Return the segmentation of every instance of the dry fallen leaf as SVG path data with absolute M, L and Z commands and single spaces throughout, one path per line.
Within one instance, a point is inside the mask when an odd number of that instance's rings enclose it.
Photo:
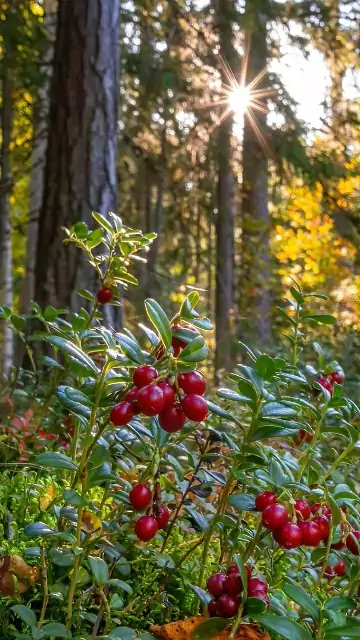
M 208 619 L 203 617 L 193 617 L 183 621 L 178 621 L 161 626 L 157 626 L 155 625 L 150 627 L 150 632 L 160 640 L 191 640 L 191 635 L 197 627 Z M 248 624 L 241 624 L 233 640 L 270 640 L 268 633 L 260 631 L 260 630 L 256 625 Z M 211 640 L 225 640 L 229 639 L 230 627 L 214 637 L 212 636 Z

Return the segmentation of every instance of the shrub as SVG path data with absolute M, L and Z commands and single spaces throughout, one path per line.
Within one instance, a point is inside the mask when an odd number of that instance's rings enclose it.
M 204 335 L 213 328 L 209 320 L 198 313 L 199 293 L 193 292 L 183 302 L 172 320 L 154 299 L 145 300 L 147 323 L 139 325 L 140 339 L 126 329 L 118 333 L 101 324 L 103 304 L 120 305 L 119 287 L 137 284 L 129 269 L 130 263 L 154 238 L 126 228 L 114 214 L 108 221 L 95 213 L 97 228 L 91 232 L 82 222 L 69 230 L 67 239 L 85 252 L 99 279 L 98 292 L 80 291 L 91 307 L 72 314 L 33 303 L 31 319 L 43 327 L 27 338 L 26 319 L 4 308 L 2 313 L 24 344 L 34 371 L 15 370 L 4 392 L 3 455 L 6 470 L 3 475 L 1 510 L 4 539 L 0 584 L 4 638 L 88 637 L 151 638 L 148 628 L 207 610 L 210 618 L 196 627 L 193 638 L 211 638 L 227 627 L 232 638 L 241 624 L 250 621 L 287 640 L 352 638 L 360 636 L 358 610 L 360 520 L 356 470 L 359 410 L 355 402 L 343 395 L 344 374 L 337 362 L 326 363 L 320 346 L 315 344 L 319 371 L 301 361 L 303 343 L 313 323 L 334 324 L 334 317 L 319 312 L 323 295 L 304 294 L 298 286 L 291 287 L 290 307 L 278 311 L 287 324 L 288 358 L 272 357 L 241 344 L 245 359 L 229 375 L 228 387 L 217 389 L 217 400 L 211 393 L 209 381 L 210 356 Z M 35 340 L 42 348 L 36 363 L 32 347 Z

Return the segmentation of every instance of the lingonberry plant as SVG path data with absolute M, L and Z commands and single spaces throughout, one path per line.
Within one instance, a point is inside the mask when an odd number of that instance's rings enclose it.
M 98 291 L 80 291 L 88 306 L 74 314 L 33 304 L 31 317 L 44 327 L 28 338 L 27 319 L 2 308 L 2 312 L 23 344 L 33 371 L 15 369 L 5 388 L 3 435 L 21 459 L 4 454 L 5 468 L 0 492 L 4 544 L 0 570 L 0 592 L 4 595 L 3 638 L 48 638 L 173 638 L 166 621 L 191 617 L 192 640 L 241 637 L 242 624 L 250 622 L 286 640 L 333 640 L 360 636 L 360 520 L 357 478 L 359 406 L 343 394 L 344 373 L 336 361 L 328 362 L 320 345 L 315 342 L 313 362 L 302 362 L 302 350 L 314 324 L 334 325 L 335 318 L 321 311 L 324 296 L 304 293 L 297 285 L 291 288 L 290 308 L 279 308 L 289 355 L 274 358 L 241 345 L 245 357 L 228 376 L 228 386 L 213 392 L 209 383 L 210 355 L 205 336 L 213 325 L 198 313 L 199 293 L 192 292 L 171 319 L 154 299 L 145 300 L 145 315 L 138 332 L 106 328 L 101 317 L 105 305 L 121 304 L 119 288 L 137 284 L 128 267 L 153 238 L 124 227 L 118 217 L 93 215 L 99 227 L 91 231 L 82 223 L 67 231 L 67 240 L 85 252 L 98 277 Z M 15 418 L 31 416 L 31 436 L 25 457 L 12 433 Z M 33 351 L 34 340 L 44 347 L 36 360 Z

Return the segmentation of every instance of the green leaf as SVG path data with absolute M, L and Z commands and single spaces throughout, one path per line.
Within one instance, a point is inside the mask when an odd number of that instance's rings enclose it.
M 63 493 L 64 499 L 68 504 L 75 506 L 85 506 L 87 503 L 85 499 L 76 491 L 75 490 L 66 488 Z
M 96 583 L 100 586 L 102 586 L 109 580 L 109 575 L 108 566 L 105 561 L 101 558 L 90 556 L 87 557 L 88 561 Z
M 111 225 L 106 218 L 99 213 L 93 211 L 92 215 L 93 217 L 100 226 L 107 230 L 107 231 L 111 234 L 115 233 Z
M 189 584 L 188 583 L 189 588 L 194 592 L 203 604 L 207 606 L 211 599 L 211 597 L 208 592 L 201 588 L 195 585 Z
M 35 613 L 28 607 L 24 605 L 15 605 L 11 607 L 11 610 L 22 619 L 22 621 L 26 624 L 31 627 L 35 627 L 37 623 L 37 619 Z
M 301 607 L 308 613 L 309 613 L 314 620 L 318 622 L 320 615 L 320 609 L 314 601 L 308 594 L 302 586 L 290 582 L 286 582 L 282 584 L 282 589 L 287 596 Z
M 359 497 L 359 496 L 352 491 L 347 485 L 343 484 L 339 484 L 334 488 L 333 493 L 333 497 L 335 500 L 346 499 L 354 500 L 358 501 Z
M 137 636 L 136 632 L 132 629 L 128 627 L 117 627 L 110 632 L 109 637 L 112 638 L 116 638 L 119 640 L 136 640 Z
M 298 623 L 291 619 L 270 614 L 266 614 L 262 615 L 256 615 L 252 616 L 254 619 L 267 629 L 276 633 L 287 640 L 312 640 L 312 637 L 308 630 L 303 627 Z
M 216 393 L 219 397 L 228 400 L 241 402 L 245 402 L 249 403 L 249 398 L 245 396 L 239 394 L 230 389 L 224 388 L 219 388 Z
M 284 404 L 280 402 L 270 402 L 265 404 L 262 410 L 262 417 L 283 416 L 293 416 L 297 413 L 295 409 Z
M 209 354 L 209 349 L 203 337 L 199 335 L 190 342 L 181 352 L 178 357 L 179 361 L 184 362 L 199 362 L 208 358 Z
M 248 589 L 248 578 L 246 568 L 244 563 L 240 555 L 235 553 L 234 558 L 234 559 L 238 567 L 243 587 L 243 597 L 246 598 Z
M 222 618 L 212 618 L 198 625 L 191 635 L 191 640 L 209 640 L 215 636 L 220 634 L 229 624 L 229 620 Z
M 58 623 L 52 623 L 45 624 L 42 628 L 42 637 L 49 637 L 62 638 L 69 639 L 73 637 L 70 631 L 66 629 L 65 625 Z
M 130 360 L 140 365 L 144 363 L 145 361 L 144 355 L 136 341 L 124 334 L 116 334 L 116 340 L 120 345 L 123 352 Z
M 356 606 L 355 600 L 347 596 L 334 596 L 327 601 L 325 605 L 325 609 L 341 610 L 354 609 Z
M 360 638 L 360 620 L 358 619 L 347 618 L 347 623 L 343 626 L 339 626 L 337 625 L 332 627 L 329 625 L 325 625 L 324 630 L 325 634 L 324 636 L 324 640 L 334 640 L 342 638 Z
M 79 296 L 80 296 L 86 299 L 91 302 L 94 302 L 95 299 L 92 293 L 89 291 L 85 289 L 81 289 L 76 292 Z
M 88 397 L 79 390 L 65 385 L 60 385 L 57 389 L 56 394 L 62 405 L 66 407 L 70 411 L 77 415 L 82 416 L 86 418 L 90 417 L 92 404 Z
M 257 401 L 257 392 L 253 384 L 247 380 L 243 378 L 239 377 L 237 380 L 238 386 L 240 393 L 255 402 Z
M 259 598 L 253 597 L 251 597 L 246 600 L 246 614 L 251 616 L 255 614 L 262 614 L 267 609 L 267 605 L 264 601 Z
M 11 316 L 10 320 L 16 330 L 20 332 L 25 328 L 26 324 L 26 320 L 23 316 L 11 315 Z
M 59 336 L 51 336 L 45 339 L 53 346 L 58 348 L 62 351 L 66 353 L 74 359 L 74 361 L 86 369 L 89 374 L 93 376 L 98 374 L 98 370 L 95 364 L 87 354 L 86 354 L 79 348 L 69 341 Z
M 194 309 L 198 303 L 200 299 L 199 293 L 194 291 L 187 296 L 181 306 L 180 313 L 181 318 L 189 319 L 194 318 L 200 316 Z
M 41 465 L 46 467 L 66 469 L 67 470 L 76 471 L 78 467 L 69 457 L 64 454 L 56 452 L 49 451 L 38 455 L 35 459 L 37 463 Z
M 115 588 L 120 589 L 124 591 L 130 595 L 132 595 L 133 591 L 130 585 L 122 580 L 113 578 L 106 581 L 106 584 Z
M 174 469 L 181 483 L 182 480 L 183 482 L 184 476 L 184 471 L 182 466 L 178 460 L 172 456 L 168 454 L 166 460 L 169 465 Z
M 56 532 L 51 528 L 47 525 L 41 522 L 34 522 L 36 523 L 31 523 L 25 526 L 24 530 L 24 534 L 28 536 L 35 537 L 41 537 L 49 535 L 54 535 Z
M 269 380 L 273 377 L 277 370 L 276 362 L 272 358 L 265 354 L 261 354 L 257 359 L 255 365 L 255 370 L 258 375 L 265 380 Z
M 337 320 L 335 317 L 329 314 L 310 314 L 312 315 L 308 315 L 302 316 L 302 320 L 305 321 L 312 321 L 317 323 L 318 324 L 332 325 L 336 324 Z
M 255 510 L 255 497 L 248 494 L 242 493 L 238 493 L 236 494 L 232 494 L 228 499 L 228 504 L 240 510 L 251 511 Z
M 305 301 L 304 297 L 302 295 L 296 288 L 292 287 L 289 288 L 290 292 L 293 297 L 300 305 L 304 303 Z
M 232 422 L 236 422 L 236 418 L 213 402 L 209 400 L 207 400 L 208 408 L 210 412 L 220 417 L 228 420 Z
M 209 527 L 209 524 L 206 518 L 201 514 L 197 511 L 191 507 L 186 505 L 185 508 L 186 512 L 191 516 L 196 523 L 200 531 L 207 531 Z
M 167 349 L 171 346 L 172 338 L 172 334 L 170 324 L 168 319 L 165 313 L 162 308 L 155 300 L 151 299 L 145 299 L 145 307 L 147 314 L 149 318 L 159 335 L 166 349 Z

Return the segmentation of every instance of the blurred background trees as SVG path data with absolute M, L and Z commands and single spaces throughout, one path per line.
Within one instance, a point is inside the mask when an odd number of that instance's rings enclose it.
M 145 264 L 138 264 L 139 291 L 124 295 L 122 310 L 129 325 L 140 320 L 142 297 L 156 296 L 168 310 L 193 288 L 199 291 L 208 314 L 215 318 L 216 369 L 227 367 L 236 356 L 238 339 L 254 337 L 259 346 L 270 349 L 282 327 L 274 326 L 271 315 L 283 291 L 295 277 L 304 287 L 324 290 L 338 316 L 344 337 L 357 328 L 360 308 L 359 45 L 360 7 L 350 0 L 299 1 L 245 0 L 131 0 L 119 4 L 118 0 L 5 0 L 0 7 L 1 158 L 0 197 L 0 303 L 26 314 L 32 298 L 42 305 L 66 305 L 87 278 L 74 253 L 62 247 L 62 228 L 80 220 L 88 223 L 91 210 L 117 210 L 129 225 L 159 234 Z M 2 372 L 8 372 L 14 357 L 11 334 L 2 334 Z M 120 322 L 111 313 L 107 321 Z

